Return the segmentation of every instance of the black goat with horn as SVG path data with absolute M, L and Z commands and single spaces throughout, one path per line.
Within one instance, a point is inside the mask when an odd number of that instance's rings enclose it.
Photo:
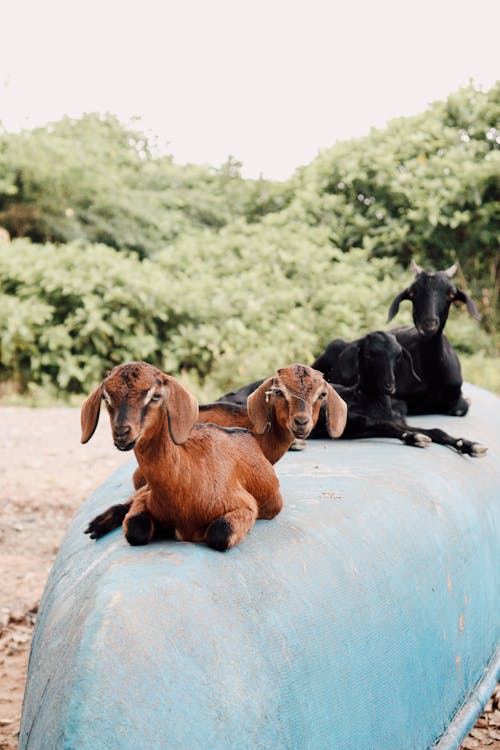
M 462 395 L 462 375 L 458 357 L 443 332 L 452 302 L 464 302 L 470 315 L 479 321 L 481 317 L 473 300 L 452 281 L 457 269 L 457 263 L 442 272 L 426 272 L 413 261 L 411 269 L 415 275 L 414 281 L 393 300 L 389 310 L 388 322 L 396 315 L 401 301 L 410 300 L 413 306 L 414 327 L 400 327 L 391 331 L 400 343 L 410 354 L 421 381 L 417 382 L 406 374 L 397 378 L 396 397 L 406 402 L 408 414 L 441 413 L 464 417 L 468 410 L 468 403 Z

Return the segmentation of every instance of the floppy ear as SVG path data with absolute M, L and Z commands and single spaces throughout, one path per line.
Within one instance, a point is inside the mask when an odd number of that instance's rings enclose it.
M 454 299 L 456 301 L 465 302 L 469 313 L 472 316 L 477 320 L 481 320 L 481 315 L 478 310 L 474 302 L 471 297 L 461 290 L 458 287 Z
M 248 396 L 247 401 L 247 407 L 248 415 L 254 427 L 254 432 L 259 435 L 263 434 L 269 429 L 270 423 L 270 410 L 267 398 L 266 393 L 273 385 L 274 378 L 270 377 L 264 381 L 255 391 Z
M 394 300 L 393 300 L 389 309 L 387 322 L 389 322 L 394 318 L 397 313 L 399 309 L 400 302 L 404 300 L 410 299 L 409 294 L 409 289 L 407 288 L 400 293 L 400 294 L 396 296 Z
M 346 424 L 347 416 L 347 404 L 329 383 L 326 383 L 327 389 L 326 407 L 327 411 L 327 417 L 326 422 L 328 434 L 332 438 L 339 437 L 343 432 Z
M 421 382 L 421 379 L 415 371 L 412 357 L 409 351 L 402 346 L 402 353 L 403 359 L 405 359 L 409 366 L 411 374 L 417 382 Z
M 82 427 L 81 442 L 84 444 L 88 442 L 94 433 L 98 423 L 100 412 L 103 388 L 102 382 L 88 397 L 83 404 L 81 410 L 81 429 Z
M 167 409 L 168 423 L 170 435 L 174 443 L 178 445 L 186 442 L 188 438 L 192 428 L 197 421 L 199 412 L 197 399 L 178 381 L 174 378 L 163 373 L 163 381 L 167 386 Z
M 347 379 L 352 380 L 357 380 L 359 373 L 358 359 L 359 353 L 359 343 L 356 341 L 346 347 L 341 353 L 338 360 L 338 364 Z M 331 371 L 334 378 L 335 378 L 335 372 Z

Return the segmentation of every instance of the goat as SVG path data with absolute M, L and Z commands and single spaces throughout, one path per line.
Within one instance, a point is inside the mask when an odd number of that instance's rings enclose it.
M 420 379 L 416 381 L 407 362 L 402 361 L 398 367 L 396 382 L 396 396 L 405 403 L 407 415 L 441 413 L 464 417 L 468 410 L 468 404 L 461 394 L 462 379 L 460 364 L 456 354 L 443 333 L 452 301 L 465 302 L 469 313 L 479 321 L 481 317 L 472 299 L 451 281 L 457 269 L 456 263 L 445 271 L 433 273 L 425 272 L 413 261 L 411 268 L 415 275 L 415 281 L 394 299 L 389 309 L 388 322 L 397 314 L 400 302 L 407 299 L 412 301 L 415 327 L 401 327 L 390 331 L 402 345 L 403 351 L 411 355 L 413 366 Z M 351 386 L 355 384 L 357 378 L 356 373 L 350 366 L 346 366 L 341 355 L 351 343 L 342 339 L 333 339 L 313 363 L 312 367 L 321 371 L 329 382 Z
M 248 397 L 246 406 L 229 402 L 219 401 L 199 406 L 198 422 L 211 423 L 227 427 L 239 427 L 248 429 L 253 433 L 262 451 L 271 464 L 276 463 L 292 445 L 296 439 L 305 440 L 316 423 L 322 404 L 325 409 L 325 428 L 328 437 L 337 438 L 345 428 L 347 407 L 330 384 L 324 380 L 322 373 L 303 365 L 297 364 L 279 369 L 275 375 L 259 382 L 258 386 Z M 136 489 L 145 484 L 145 480 L 139 467 L 134 473 L 133 480 Z
M 390 331 L 410 354 L 421 382 L 412 382 L 407 375 L 397 378 L 397 396 L 407 404 L 407 414 L 441 413 L 464 417 L 470 407 L 461 392 L 462 382 L 461 368 L 458 357 L 443 332 L 452 302 L 464 302 L 470 315 L 479 321 L 481 317 L 471 297 L 457 287 L 452 281 L 457 269 L 457 263 L 444 271 L 433 273 L 425 272 L 414 261 L 411 268 L 415 275 L 413 283 L 396 296 L 389 309 L 388 322 L 397 314 L 401 300 L 411 300 L 413 307 L 414 327 L 400 327 Z
M 321 407 L 323 407 L 327 435 L 331 438 L 340 437 L 345 426 L 347 407 L 331 385 L 324 380 L 322 373 L 303 365 L 294 365 L 277 371 L 276 375 L 263 381 L 247 396 L 247 408 L 228 402 L 220 401 L 201 407 L 200 418 L 204 421 L 214 421 L 219 424 L 237 424 L 252 430 L 264 454 L 272 464 L 279 460 L 295 441 L 306 439 L 317 421 Z
M 357 384 L 353 386 L 344 386 L 335 384 L 335 388 L 346 402 L 348 407 L 346 428 L 340 438 L 353 439 L 376 437 L 398 438 L 406 445 L 418 447 L 426 447 L 432 442 L 449 446 L 461 453 L 476 457 L 483 456 L 487 450 L 485 446 L 465 439 L 453 437 L 442 430 L 435 428 L 431 429 L 409 426 L 402 415 L 406 407 L 393 397 L 396 392 L 396 368 L 399 362 L 406 361 L 413 379 L 418 382 L 419 378 L 413 368 L 411 357 L 404 349 L 393 334 L 381 331 L 375 331 L 352 343 L 345 347 L 338 357 L 339 368 L 351 379 L 357 377 Z M 327 437 L 322 414 L 317 424 L 310 434 L 310 439 Z
M 147 544 L 152 538 L 156 526 L 173 531 L 177 539 L 183 541 L 204 541 L 212 548 L 223 551 L 237 544 L 252 528 L 257 518 L 271 519 L 282 509 L 282 500 L 277 477 L 271 464 L 264 456 L 252 434 L 247 429 L 235 428 L 230 429 L 212 424 L 196 424 L 198 416 L 198 402 L 177 380 L 145 362 L 131 362 L 114 368 L 84 402 L 81 413 L 82 443 L 87 443 L 97 427 L 102 399 L 109 413 L 114 444 L 120 451 L 134 450 L 140 469 L 147 483 L 135 491 L 128 502 L 113 506 L 92 520 L 86 530 L 95 540 L 121 524 L 128 542 L 133 545 Z

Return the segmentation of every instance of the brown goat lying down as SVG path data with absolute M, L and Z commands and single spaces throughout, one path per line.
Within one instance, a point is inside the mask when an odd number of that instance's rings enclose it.
M 229 402 L 220 401 L 199 406 L 198 422 L 212 423 L 226 427 L 243 427 L 252 432 L 266 458 L 273 464 L 285 454 L 296 439 L 306 439 L 317 422 L 321 406 L 325 407 L 325 418 L 327 434 L 332 438 L 339 437 L 345 428 L 347 412 L 346 404 L 329 383 L 324 380 L 323 373 L 308 366 L 298 364 L 279 369 L 275 375 L 267 379 L 249 396 L 246 407 Z M 147 482 L 139 467 L 134 473 L 133 479 L 136 490 Z
M 245 427 L 253 432 L 265 456 L 274 464 L 283 456 L 296 439 L 306 439 L 318 420 L 321 405 L 324 405 L 328 435 L 332 438 L 340 437 L 345 427 L 348 406 L 329 383 L 324 380 L 323 373 L 310 367 L 298 364 L 279 369 L 275 375 L 267 379 L 248 397 L 246 409 L 233 403 L 221 401 L 200 406 L 199 421 L 212 422 L 226 426 L 236 426 Z
M 212 424 L 198 424 L 198 402 L 178 381 L 145 362 L 131 362 L 114 368 L 83 404 L 81 415 L 83 444 L 92 437 L 98 423 L 101 401 L 104 400 L 110 417 L 114 443 L 119 450 L 134 450 L 141 472 L 148 483 L 133 494 L 127 503 L 113 506 L 91 521 L 86 532 L 96 539 L 122 523 L 126 539 L 133 545 L 148 544 L 157 526 L 174 532 L 179 541 L 205 541 L 210 547 L 222 551 L 236 545 L 253 526 L 257 518 L 271 519 L 282 509 L 282 500 L 278 480 L 271 464 L 265 457 L 251 432 L 238 428 L 229 429 Z

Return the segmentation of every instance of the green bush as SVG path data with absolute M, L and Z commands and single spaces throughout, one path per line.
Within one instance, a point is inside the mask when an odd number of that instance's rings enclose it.
M 146 359 L 183 378 L 205 400 L 292 362 L 311 362 L 333 337 L 354 338 L 376 328 L 385 328 L 389 302 L 411 279 L 409 260 L 412 256 L 427 269 L 442 268 L 460 260 L 459 284 L 470 291 L 484 317 L 480 326 L 460 307 L 452 310 L 446 332 L 464 359 L 466 378 L 497 390 L 499 257 L 500 211 L 500 87 L 499 83 L 486 93 L 468 86 L 416 117 L 399 119 L 361 139 L 340 143 L 325 151 L 285 183 L 242 179 L 238 162 L 230 157 L 220 168 L 176 164 L 141 133 L 123 126 L 114 116 L 91 115 L 16 134 L 0 132 L 0 223 L 18 240 L 0 245 L 0 382 L 13 384 L 24 393 L 34 386 L 60 393 L 84 393 L 111 367 L 127 359 Z M 394 325 L 411 324 L 411 306 L 403 304 Z
M 308 228 L 298 223 L 283 230 L 268 220 L 267 225 L 241 223 L 221 231 L 217 238 L 207 232 L 186 236 L 151 262 L 102 246 L 83 246 L 78 242 L 63 246 L 41 246 L 18 240 L 0 251 L 0 379 L 16 382 L 22 391 L 34 384 L 68 393 L 86 392 L 113 366 L 129 359 L 145 359 L 172 373 L 181 374 L 205 400 L 292 362 L 311 362 L 333 337 L 354 338 L 372 329 L 384 327 L 390 301 L 408 280 L 391 258 L 368 259 L 367 251 L 354 248 L 348 255 L 331 248 L 325 228 Z M 488 346 L 488 337 L 463 310 L 450 315 L 450 336 L 460 350 L 469 353 Z M 396 323 L 411 322 L 410 305 L 399 313 Z

